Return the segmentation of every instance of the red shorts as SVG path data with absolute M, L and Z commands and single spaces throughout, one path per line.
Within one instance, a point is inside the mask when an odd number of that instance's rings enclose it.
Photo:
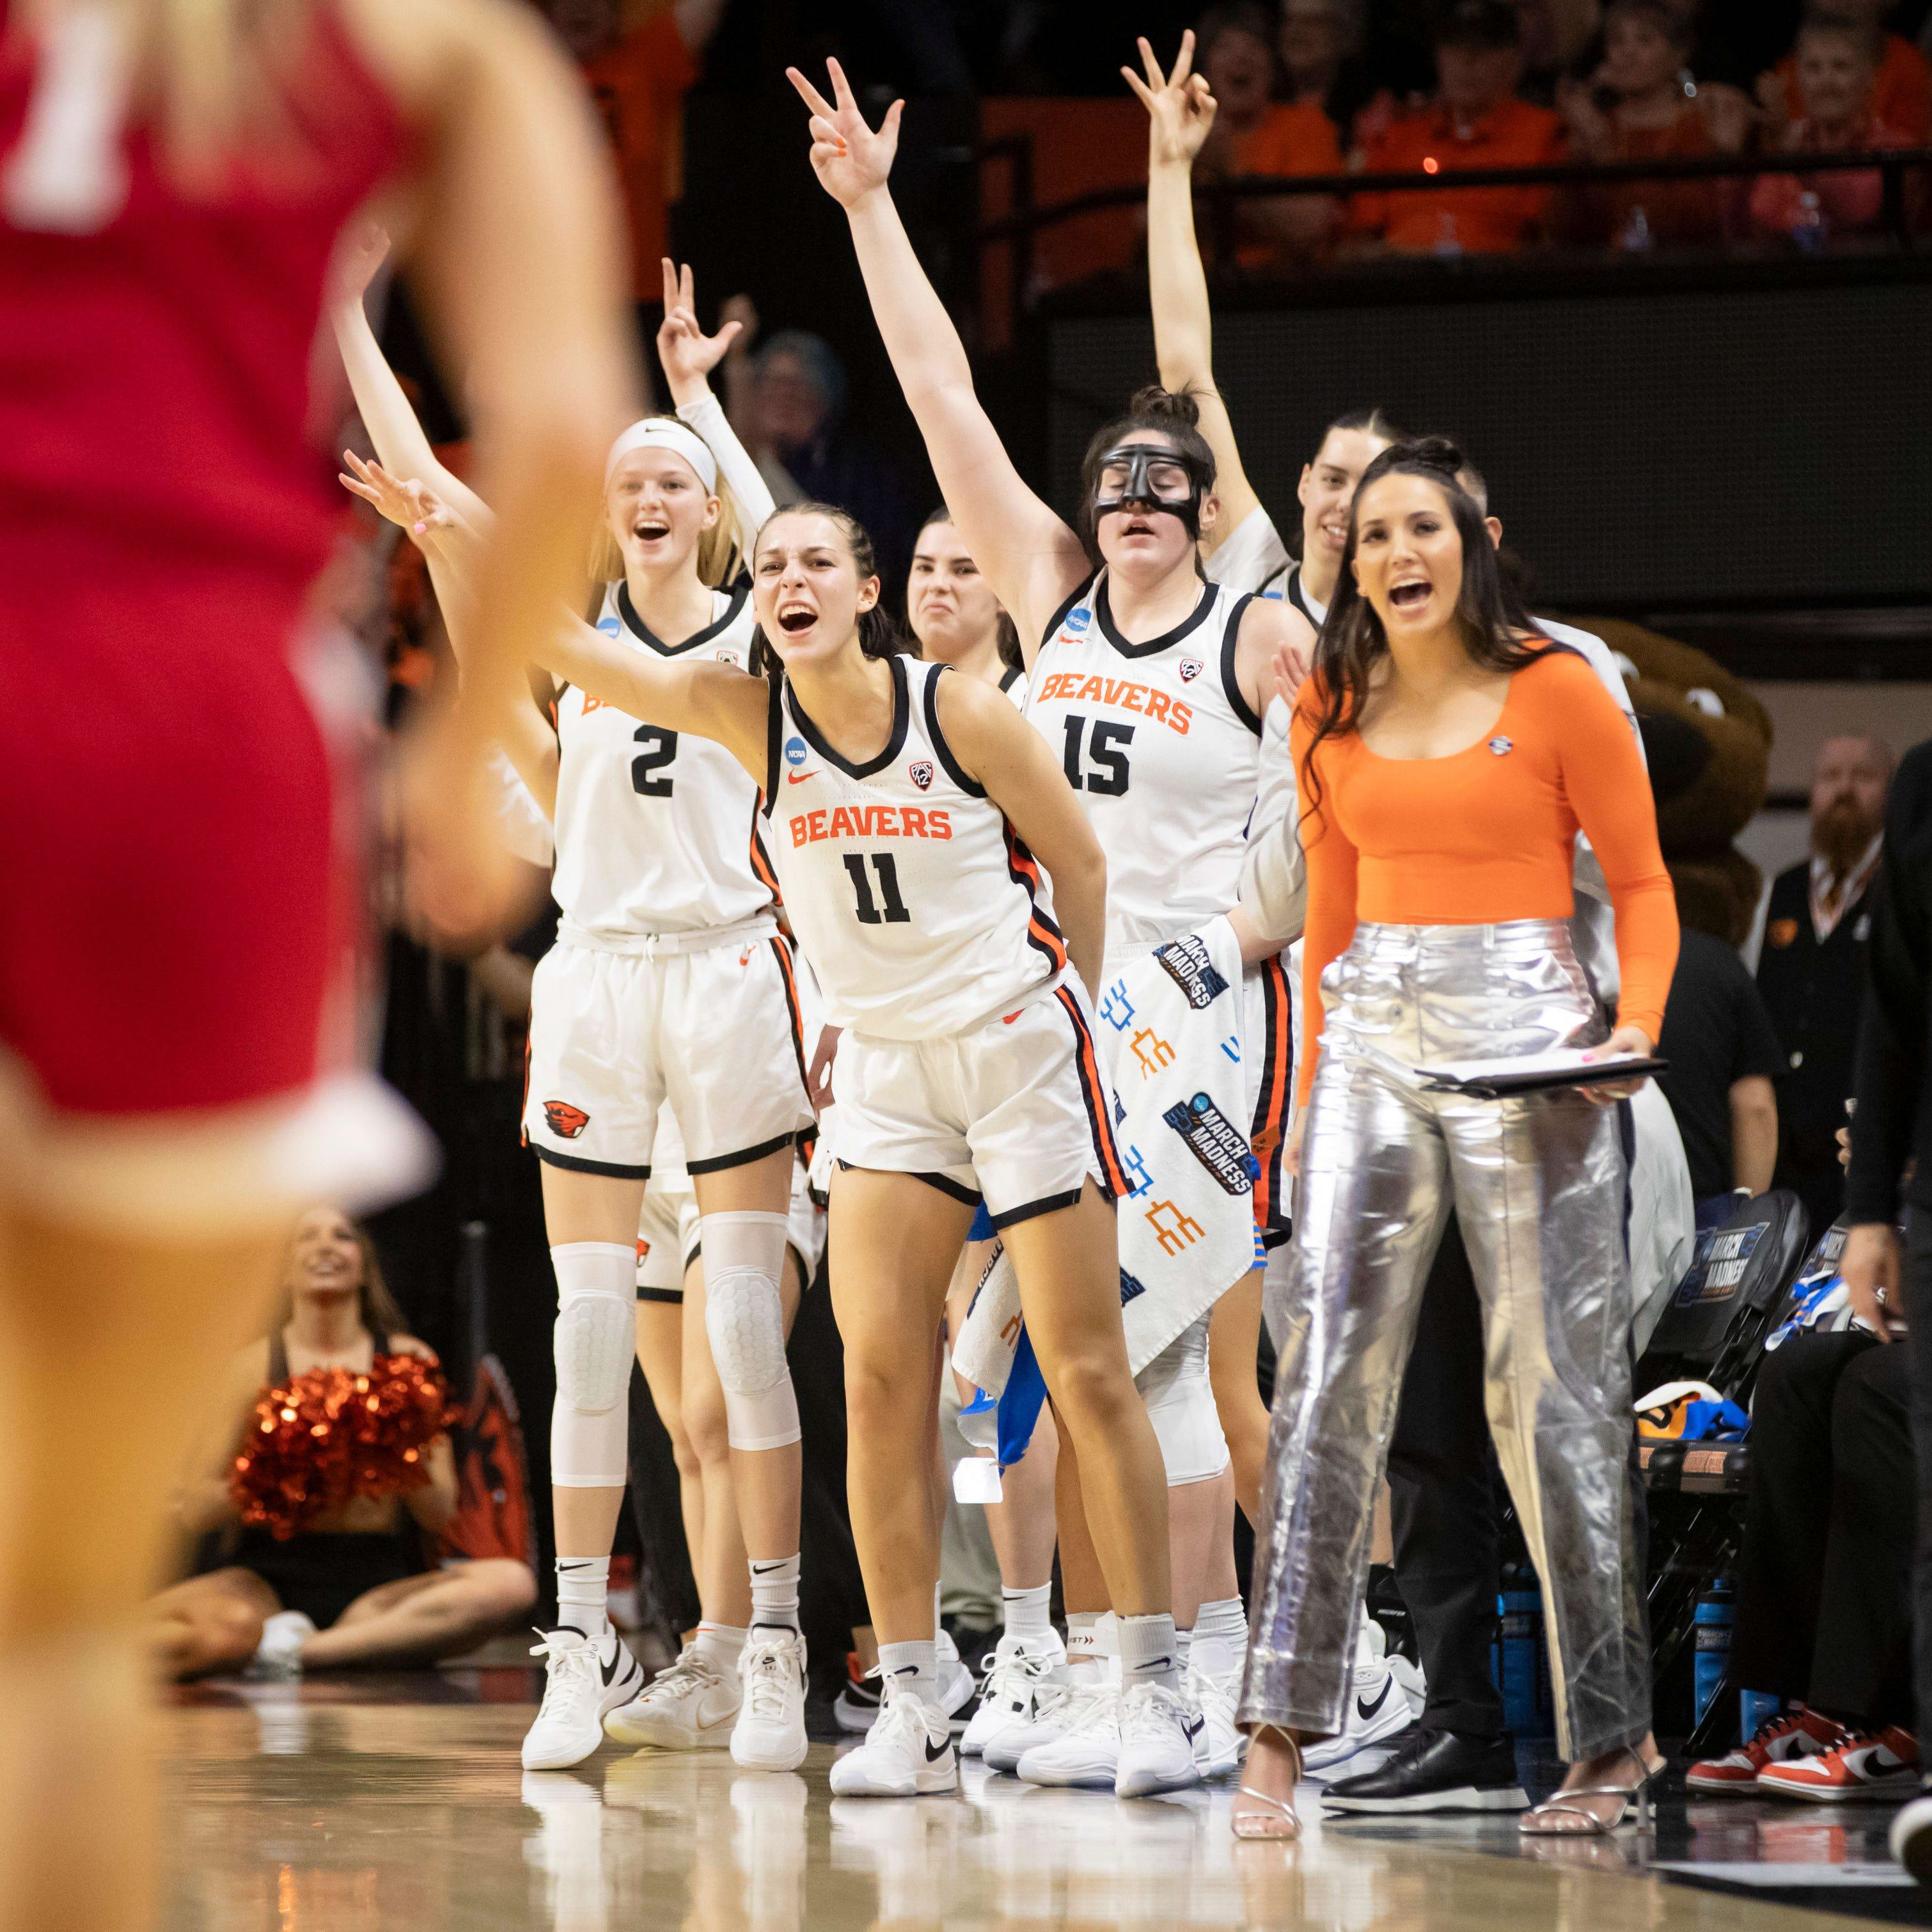
M 226 1107 L 291 1093 L 315 1078 L 326 999 L 345 942 L 346 882 L 335 859 L 330 759 L 322 730 L 291 668 L 286 598 L 252 593 L 214 574 L 195 590 L 148 584 L 0 585 L 0 1044 L 26 1066 L 51 1106 L 70 1114 L 122 1117 Z

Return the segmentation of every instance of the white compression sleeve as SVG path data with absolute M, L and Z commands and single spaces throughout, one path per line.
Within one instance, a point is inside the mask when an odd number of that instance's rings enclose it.
M 555 1486 L 578 1488 L 622 1487 L 628 1480 L 628 1390 L 635 1348 L 635 1244 L 582 1242 L 553 1246 L 550 1252 L 560 1298 L 554 1334 L 557 1388 L 551 1425 L 552 1480 Z
M 801 1439 L 798 1410 L 787 1361 L 780 1286 L 789 1222 L 787 1215 L 752 1212 L 705 1214 L 701 1221 L 702 1258 L 705 1281 L 706 1334 L 724 1395 L 728 1439 L 734 1449 L 760 1450 L 784 1447 Z

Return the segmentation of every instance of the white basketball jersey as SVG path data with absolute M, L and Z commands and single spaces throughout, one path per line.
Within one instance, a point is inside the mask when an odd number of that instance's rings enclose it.
M 828 1022 L 883 1038 L 916 1040 L 958 1032 L 1052 984 L 1067 963 L 1052 911 L 1050 883 L 998 808 L 958 765 L 938 724 L 935 687 L 948 668 L 898 655 L 890 660 L 894 683 L 894 722 L 885 748 L 862 764 L 850 764 L 831 747 L 785 682 L 774 688 L 769 750 L 770 842 L 792 926 L 824 993 Z
M 1121 950 L 1162 944 L 1193 931 L 1237 903 L 1246 832 L 1257 790 L 1260 727 L 1235 679 L 1235 643 L 1247 596 L 1206 584 L 1192 614 L 1173 630 L 1141 644 L 1128 642 L 1113 626 L 1103 570 L 1071 599 L 1048 629 L 1031 672 L 1026 712 L 1058 754 L 1106 852 L 1108 884 L 1108 951 L 1110 959 Z
M 657 933 L 690 932 L 735 925 L 772 908 L 776 880 L 761 845 L 757 788 L 735 757 L 714 741 L 643 724 L 629 714 L 568 686 L 559 697 L 556 718 L 560 752 L 555 818 L 556 863 L 552 888 L 566 924 L 592 940 L 621 947 Z M 682 643 L 668 646 L 644 626 L 621 582 L 608 590 L 598 629 L 667 662 L 704 658 L 746 666 L 755 621 L 745 586 L 713 593 L 714 622 Z
M 1024 713 L 1029 687 L 1028 680 L 1024 669 L 1012 665 L 1004 668 L 999 682 L 999 689 Z

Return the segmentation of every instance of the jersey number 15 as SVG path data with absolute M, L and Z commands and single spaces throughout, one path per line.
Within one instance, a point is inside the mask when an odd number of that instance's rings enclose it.
M 1130 770 L 1125 747 L 1133 740 L 1134 726 L 1115 720 L 1094 721 L 1088 742 L 1088 766 L 1082 771 L 1082 741 L 1090 721 L 1070 712 L 1064 718 L 1064 770 L 1072 789 L 1102 795 L 1124 795 L 1129 788 Z

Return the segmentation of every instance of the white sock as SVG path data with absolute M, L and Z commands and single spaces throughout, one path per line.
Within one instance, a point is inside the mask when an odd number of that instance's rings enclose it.
M 1175 1634 L 1177 1669 L 1179 1674 L 1184 1678 L 1189 1667 L 1192 1637 L 1192 1631 L 1181 1630 L 1177 1626 Z
M 600 1640 L 608 1632 L 608 1601 L 610 1558 L 594 1558 L 560 1556 L 556 1560 L 558 1625 L 577 1629 L 593 1641 Z
M 691 1646 L 726 1674 L 736 1670 L 748 1634 L 746 1629 L 706 1620 L 700 1621 Z
M 1032 1588 L 1002 1589 L 1004 1630 L 1009 1636 L 1044 1636 L 1051 1634 L 1050 1606 L 1052 1588 L 1051 1581 Z
M 943 1628 L 941 1607 L 942 1583 L 936 1581 L 934 1587 L 933 1598 L 933 1621 L 935 1642 Z
M 1070 1612 L 1066 1642 L 1066 1668 L 1070 1676 L 1084 1676 L 1100 1672 L 1104 1667 L 1105 1653 L 1102 1646 L 1100 1628 L 1104 1612 Z
M 753 1607 L 752 1627 L 799 1631 L 800 1557 L 796 1553 L 784 1559 L 762 1562 L 752 1558 L 749 1562 Z
M 1178 1689 L 1176 1634 L 1172 1616 L 1163 1614 L 1123 1616 L 1117 1619 L 1121 1682 L 1124 1690 L 1146 1682 L 1160 1684 L 1171 1690 Z
M 1238 1597 L 1202 1604 L 1191 1635 L 1204 1648 L 1212 1646 L 1213 1655 L 1202 1654 L 1202 1667 L 1220 1676 L 1245 1666 L 1248 1632 L 1246 1612 Z
M 908 1685 L 921 1700 L 928 1703 L 938 1702 L 936 1644 L 932 1640 L 879 1645 L 878 1652 L 882 1694 L 888 1696 L 894 1687 Z

